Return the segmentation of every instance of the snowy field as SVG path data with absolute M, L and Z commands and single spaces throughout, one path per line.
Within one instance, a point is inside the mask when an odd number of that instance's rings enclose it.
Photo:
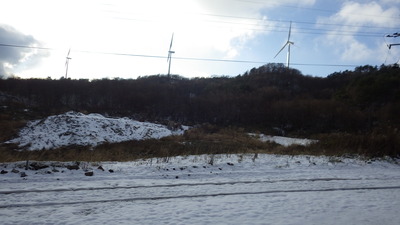
M 400 170 L 399 161 L 367 161 L 359 159 L 300 156 L 252 155 L 219 155 L 213 156 L 204 155 L 143 160 L 134 162 L 121 162 L 81 163 L 79 170 L 69 170 L 62 163 L 46 162 L 49 167 L 37 170 L 24 170 L 25 162 L 0 164 L 0 170 L 5 171 L 0 176 L 0 224 L 275 224 L 400 224 Z M 84 176 L 85 171 L 92 171 L 94 176 Z M 21 177 L 22 172 L 28 176 Z

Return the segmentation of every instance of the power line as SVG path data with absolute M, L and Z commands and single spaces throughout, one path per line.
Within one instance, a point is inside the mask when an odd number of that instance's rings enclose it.
M 344 36 L 365 37 L 375 38 L 378 37 L 382 37 L 382 33 L 366 32 L 359 32 L 355 33 L 350 31 L 330 30 L 324 29 L 304 28 L 295 28 L 297 29 L 291 32 L 294 33 L 308 34 L 315 35 L 325 35 Z M 271 27 L 271 29 L 265 28 L 235 28 L 237 29 L 241 29 L 257 31 L 274 32 L 286 33 L 287 32 L 287 28 L 280 27 L 276 27 L 276 28 L 272 26 L 258 25 L 260 26 Z M 304 30 L 306 31 L 301 31 Z
M 376 32 L 372 32 L 372 30 L 381 29 L 393 29 L 393 27 L 388 27 L 367 25 L 345 24 L 314 22 L 293 20 L 264 19 L 257 17 L 251 17 L 232 15 L 226 15 L 209 13 L 193 12 L 189 12 L 179 12 L 180 17 L 181 16 L 186 18 L 184 19 L 191 18 L 184 15 L 197 15 L 205 17 L 213 17 L 225 19 L 237 19 L 242 21 L 210 20 L 203 18 L 203 21 L 210 23 L 221 24 L 228 24 L 245 25 L 260 27 L 266 27 L 265 22 L 274 22 L 284 24 L 284 26 L 266 26 L 274 29 L 254 28 L 250 27 L 246 28 L 238 28 L 241 29 L 267 31 L 286 32 L 287 28 L 286 24 L 287 24 L 291 21 L 295 24 L 299 24 L 310 25 L 316 27 L 326 26 L 331 27 L 331 29 L 327 28 L 323 29 L 313 28 L 297 27 L 298 30 L 304 30 L 297 33 L 312 34 L 323 34 L 324 31 L 331 32 L 330 35 L 362 36 L 363 37 L 381 37 L 381 33 Z M 123 20 L 133 20 L 137 21 L 157 23 L 161 21 L 153 18 L 157 15 L 148 14 L 134 13 L 127 11 L 117 11 L 112 9 L 110 10 L 103 10 L 108 13 L 117 14 L 117 16 L 113 16 L 113 18 Z M 276 3 L 280 7 L 287 7 L 312 10 L 331 12 L 335 12 L 337 11 L 330 10 L 311 8 L 280 4 L 277 0 L 272 4 Z M 238 1 L 256 3 L 265 5 L 268 3 L 264 2 L 251 0 L 235 0 Z M 351 31 L 346 32 L 343 28 L 353 28 L 362 29 L 362 31 L 351 32 Z M 246 23 L 242 20 L 247 20 L 256 21 L 256 23 Z M 379 17 L 381 15 L 376 15 L 356 14 L 359 15 Z M 364 30 L 367 29 L 373 29 L 369 32 Z M 286 30 L 284 31 L 278 30 L 281 28 Z M 135 17 L 130 17 L 131 15 L 135 15 Z M 313 32 L 308 32 L 309 29 Z M 387 18 L 393 18 L 392 16 Z M 200 18 L 194 19 L 199 20 Z M 269 1 L 268 4 L 271 4 Z
M 295 30 L 294 33 L 313 34 L 317 35 L 326 34 L 323 32 L 331 32 L 330 35 L 345 36 L 375 37 L 381 37 L 381 32 L 351 31 L 346 31 L 342 28 L 354 28 L 375 29 L 373 30 L 382 29 L 393 29 L 389 27 L 368 26 L 358 25 L 343 24 L 325 23 L 321 23 L 302 21 L 290 20 L 295 24 L 313 25 L 314 27 L 323 26 L 328 26 L 340 28 L 341 29 L 337 29 L 331 28 L 331 29 L 299 27 L 295 28 L 300 31 Z M 269 19 L 265 20 L 258 18 L 245 17 L 224 15 L 220 15 L 204 13 L 193 13 L 198 15 L 207 16 L 238 19 L 253 20 L 259 23 L 246 23 L 242 21 L 241 22 L 203 19 L 203 22 L 218 24 L 229 24 L 247 26 L 255 26 L 253 27 L 237 27 L 234 29 L 241 29 L 257 31 L 286 32 L 288 26 L 284 25 L 266 25 L 265 22 L 277 22 L 282 24 L 286 24 L 290 22 L 289 20 L 283 20 Z M 160 21 L 156 20 L 137 18 L 133 18 L 118 16 L 114 17 L 114 19 L 125 20 L 131 20 L 145 22 L 152 22 L 157 23 Z
M 288 27 L 285 25 L 286 26 L 267 25 L 259 23 L 242 23 L 223 21 L 205 20 L 205 22 L 217 23 L 232 24 L 243 25 L 247 25 L 261 27 L 269 27 L 274 28 L 276 29 L 250 28 L 244 28 L 242 29 L 255 30 L 266 31 L 287 32 Z M 340 31 L 333 34 L 338 35 L 345 35 L 360 36 L 381 37 L 381 33 L 375 32 L 361 32 L 357 31 L 356 33 L 348 31 L 348 32 L 338 30 Z M 329 29 L 307 28 L 302 27 L 298 27 L 295 29 L 300 30 L 321 31 L 319 32 L 295 31 L 293 32 L 296 33 L 317 34 L 325 34 L 324 31 L 328 32 L 335 31 L 339 31 L 337 30 Z M 312 23 L 295 21 L 273 20 L 269 20 L 267 21 L 261 20 L 262 22 L 275 21 L 281 22 L 286 24 L 291 22 L 295 23 L 296 24 L 312 24 Z M 361 26 L 353 26 L 349 25 L 348 27 L 363 27 Z M 342 29 L 346 25 L 340 25 Z M 339 25 L 335 25 L 335 26 L 339 26 Z
M 186 57 L 185 57 L 173 57 L 177 60 L 200 61 L 216 62 L 237 63 L 262 64 L 269 63 L 266 61 L 242 60 L 219 59 L 213 58 Z M 112 55 L 119 56 L 140 57 L 147 58 L 154 58 L 165 59 L 168 57 L 166 56 L 151 55 L 143 54 L 121 53 L 109 52 L 91 51 L 83 50 L 74 50 L 74 52 L 86 53 L 93 54 Z M 357 67 L 358 65 L 335 64 L 320 64 L 298 63 L 291 63 L 292 65 L 303 66 L 310 66 L 333 67 Z M 58 50 L 54 48 L 43 47 L 31 46 L 16 45 L 12 44 L 6 44 L 0 43 L 0 47 L 7 47 L 24 48 L 44 50 Z
M 205 16 L 228 18 L 247 20 L 251 20 L 259 22 L 278 22 L 283 24 L 287 24 L 291 21 L 294 23 L 298 24 L 302 24 L 318 26 L 333 26 L 342 28 L 345 27 L 359 28 L 376 29 L 393 29 L 393 27 L 374 26 L 345 24 L 331 23 L 313 22 L 293 20 L 284 20 L 274 19 L 268 18 L 270 19 L 265 19 L 253 17 L 246 17 L 226 15 L 222 15 L 205 13 L 186 13 L 189 14 L 195 14 Z M 132 20 L 146 22 L 160 22 L 157 20 L 146 19 L 140 18 L 135 18 L 123 17 L 119 15 L 112 18 L 123 20 Z M 214 23 L 225 23 L 243 25 L 261 25 L 263 24 L 253 23 L 249 23 L 237 22 L 227 21 L 205 20 L 203 21 Z
M 355 32 L 339 30 L 331 29 L 306 28 L 303 27 L 297 27 L 292 33 L 299 33 L 315 35 L 321 35 L 329 33 L 329 35 L 342 36 L 370 37 L 381 37 L 383 34 L 376 32 L 365 32 L 355 31 Z M 249 30 L 254 31 L 280 32 L 287 32 L 287 27 L 285 26 L 270 25 L 251 23 L 243 23 L 224 21 L 204 20 L 204 22 L 219 24 L 230 24 L 248 26 L 254 26 L 254 28 L 248 27 L 235 27 L 235 29 Z M 128 18 L 118 17 L 114 17 L 115 19 L 126 20 L 133 20 L 151 22 L 158 22 L 156 21 L 144 20 Z M 346 27 L 364 27 L 362 26 L 343 25 L 333 24 L 325 24 L 328 25 L 341 26 L 341 28 Z M 294 24 L 313 24 L 311 23 L 305 22 L 293 21 Z M 288 23 L 291 21 L 278 20 L 274 20 L 283 23 Z M 379 29 L 377 27 L 373 27 L 373 29 Z M 275 21 L 273 20 L 267 20 L 270 21 Z M 230 29 L 231 27 L 226 26 Z M 262 22 L 267 22 L 266 20 Z M 379 28 L 380 30 L 384 28 Z
M 286 20 L 271 19 L 265 20 L 261 18 L 255 17 L 250 17 L 230 15 L 215 14 L 209 13 L 189 12 L 184 13 L 180 13 L 183 15 L 195 15 L 216 17 L 223 18 L 252 20 L 260 22 L 272 21 L 273 22 L 278 22 L 286 24 L 291 21 L 298 24 L 305 24 L 317 26 L 335 26 L 343 28 L 344 27 L 362 28 L 373 29 L 392 29 L 393 27 L 374 26 L 368 25 L 362 25 L 342 24 L 332 23 L 310 22 L 306 21 Z M 126 20 L 134 20 L 146 22 L 158 22 L 157 20 L 138 18 L 133 18 L 121 17 L 121 11 L 107 10 L 107 12 L 115 13 L 120 16 L 114 18 Z M 332 10 L 317 9 L 304 7 L 285 5 L 278 5 L 281 7 L 287 7 L 303 9 L 331 12 L 337 12 Z M 243 24 L 241 23 L 221 21 L 210 21 L 208 22 L 220 23 Z M 379 17 L 385 17 L 387 16 L 376 15 L 358 14 L 356 15 Z M 265 4 L 265 2 L 261 2 L 244 0 L 237 0 L 235 1 L 251 2 L 256 3 Z M 154 15 L 145 14 L 146 16 L 150 16 L 151 19 Z M 396 17 L 386 17 L 393 19 L 399 19 Z M 124 14 L 127 14 L 131 15 L 133 13 L 128 12 Z M 134 14 L 137 15 L 137 13 Z
M 363 25 L 340 24 L 330 23 L 325 23 L 317 22 L 319 23 L 314 22 L 302 21 L 290 20 L 286 20 L 270 19 L 270 18 L 266 20 L 254 17 L 246 17 L 227 15 L 214 14 L 206 13 L 190 13 L 192 14 L 196 14 L 200 15 L 217 17 L 228 18 L 239 19 L 254 20 L 264 22 L 266 21 L 279 22 L 286 24 L 291 21 L 294 23 L 300 24 L 319 25 L 333 26 L 344 27 L 364 28 L 379 29 L 391 29 L 392 27 L 369 26 Z
M 297 6 L 284 4 L 280 4 L 276 6 L 279 7 L 281 7 L 292 8 L 310 10 L 315 11 L 317 11 L 329 13 L 337 13 L 337 11 L 325 9 L 316 8 L 306 7 Z M 398 17 L 385 16 L 376 14 L 372 14 L 356 13 L 344 13 L 342 14 L 347 14 L 363 16 L 372 17 L 379 17 L 393 19 L 398 19 Z M 264 2 L 252 0 L 234 0 L 236 1 L 243 2 L 247 2 L 252 3 L 265 5 L 266 3 Z M 280 2 L 276 1 L 274 3 L 276 4 Z
M 8 47 L 23 48 L 33 49 L 46 50 L 55 50 L 52 48 L 41 47 L 35 46 L 28 46 L 20 45 L 10 44 L 6 44 L 0 43 L 0 46 L 4 47 Z

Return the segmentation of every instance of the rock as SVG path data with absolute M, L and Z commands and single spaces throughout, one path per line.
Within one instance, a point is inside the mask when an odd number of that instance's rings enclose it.
M 79 170 L 80 169 L 78 165 L 69 165 L 65 167 L 68 169 L 71 170 Z
M 232 166 L 234 166 L 234 164 L 229 162 L 228 161 L 227 165 Z
M 14 168 L 11 172 L 14 173 L 19 173 L 20 171 Z
M 52 172 L 54 172 L 55 173 L 60 172 L 60 171 L 54 168 L 53 167 Z
M 114 170 L 111 169 L 107 170 L 111 173 L 114 173 Z
M 105 171 L 103 167 L 101 166 L 100 165 L 97 169 L 104 171 Z
M 90 172 L 85 172 L 85 176 L 93 176 L 94 174 L 94 172 L 92 171 L 88 171 Z
M 24 172 L 21 172 L 20 175 L 22 177 L 26 177 L 28 175 Z
M 7 174 L 8 172 L 9 171 L 1 170 L 0 174 Z
M 50 167 L 49 166 L 41 163 L 35 162 L 34 162 L 30 164 L 29 168 L 32 170 L 38 170 L 46 168 Z

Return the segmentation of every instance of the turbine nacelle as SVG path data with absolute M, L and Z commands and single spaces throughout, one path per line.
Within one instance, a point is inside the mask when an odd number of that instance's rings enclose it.
M 168 51 L 168 53 L 167 62 L 171 60 L 173 52 L 174 53 L 176 52 L 174 51 L 170 51 L 172 50 Z

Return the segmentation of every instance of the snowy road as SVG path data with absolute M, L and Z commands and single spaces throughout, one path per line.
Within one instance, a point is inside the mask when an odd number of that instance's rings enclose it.
M 2 182 L 0 188 L 0 224 L 145 224 L 400 224 L 398 212 L 400 205 L 400 168 L 398 164 L 380 161 L 366 162 L 362 160 L 297 156 L 299 157 L 260 155 L 256 160 L 251 156 L 217 156 L 212 159 L 214 165 L 210 165 L 211 156 L 200 156 L 180 157 L 169 159 L 164 162 L 145 161 L 125 163 L 103 163 L 104 171 L 94 170 L 95 176 L 86 178 L 81 170 L 48 174 L 35 171 L 27 171 L 28 176 L 24 179 L 15 174 L 8 173 L 0 176 Z M 113 169 L 116 173 L 108 173 L 107 169 Z

